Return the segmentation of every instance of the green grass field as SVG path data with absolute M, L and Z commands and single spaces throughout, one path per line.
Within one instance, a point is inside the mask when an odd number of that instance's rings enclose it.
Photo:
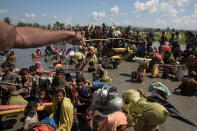
M 186 41 L 184 33 L 180 33 L 181 37 L 181 39 L 179 43 L 182 44 L 186 44 Z M 161 32 L 159 33 L 160 35 L 159 36 L 155 36 L 155 40 L 160 40 L 161 36 Z M 171 37 L 171 33 L 166 33 L 166 36 L 168 37 L 168 41 Z M 146 35 L 145 33 L 141 33 L 140 35 L 143 39 L 144 37 L 145 39 Z

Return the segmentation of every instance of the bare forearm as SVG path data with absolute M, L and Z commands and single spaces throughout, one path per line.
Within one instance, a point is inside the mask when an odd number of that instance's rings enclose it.
M 53 42 L 66 41 L 72 40 L 75 37 L 76 33 L 72 31 L 61 31 L 47 30 L 38 28 L 30 27 L 17 27 L 16 30 L 17 34 L 16 39 L 16 41 L 14 45 L 14 48 L 30 48 L 42 46 L 49 44 Z

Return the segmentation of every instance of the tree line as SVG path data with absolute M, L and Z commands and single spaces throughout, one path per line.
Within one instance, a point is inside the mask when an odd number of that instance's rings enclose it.
M 18 22 L 16 26 L 21 27 L 38 27 L 48 29 L 46 28 L 51 29 L 64 29 L 65 25 L 65 24 L 58 21 L 55 22 L 55 23 L 51 25 L 52 24 L 48 24 L 46 27 L 46 25 L 42 25 L 36 22 L 37 23 L 30 23 Z M 154 28 L 142 28 L 140 29 L 136 27 L 132 27 L 132 30 L 136 31 L 134 30 L 136 30 L 140 31 L 139 30 L 147 32 L 160 32 L 164 30 L 164 31 L 169 32 L 174 32 L 178 31 L 181 32 L 185 32 L 185 30 L 177 30 L 174 28 L 170 29 L 172 28 L 168 27 L 166 29 Z M 9 24 L 11 24 L 11 21 L 9 17 L 5 17 L 4 19 L 4 23 L 5 22 Z M 68 28 L 72 26 L 69 24 L 65 27 L 69 27 Z M 131 26 L 130 26 L 125 27 L 131 29 Z M 76 25 L 79 26 L 81 25 Z

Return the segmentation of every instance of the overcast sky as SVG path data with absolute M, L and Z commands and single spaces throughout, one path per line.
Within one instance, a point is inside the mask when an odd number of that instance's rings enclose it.
M 116 25 L 127 25 L 144 27 L 165 28 L 169 27 L 179 29 L 188 29 L 197 30 L 197 0 L 0 0 L 0 20 L 2 20 L 6 17 L 10 17 L 12 23 L 16 25 L 19 21 L 24 22 L 36 22 L 47 25 L 49 23 L 53 23 L 57 21 L 63 22 L 65 25 L 69 24 L 74 25 L 78 24 L 82 25 L 93 24 L 101 24 L 104 22 L 109 25 L 115 24 Z

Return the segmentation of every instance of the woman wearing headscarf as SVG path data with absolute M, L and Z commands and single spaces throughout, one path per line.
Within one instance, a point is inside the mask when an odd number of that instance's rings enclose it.
M 119 111 L 115 112 L 112 112 L 114 113 L 107 115 L 107 117 L 95 116 L 94 120 L 93 121 L 93 129 L 96 131 L 126 131 L 127 123 L 127 118 L 125 114 Z
M 73 121 L 73 106 L 69 98 L 65 97 L 65 91 L 63 89 L 57 88 L 59 89 L 56 89 L 53 99 L 52 109 L 52 113 L 49 117 L 42 120 L 44 124 L 45 123 L 48 124 L 58 131 L 70 131 L 72 127 Z

